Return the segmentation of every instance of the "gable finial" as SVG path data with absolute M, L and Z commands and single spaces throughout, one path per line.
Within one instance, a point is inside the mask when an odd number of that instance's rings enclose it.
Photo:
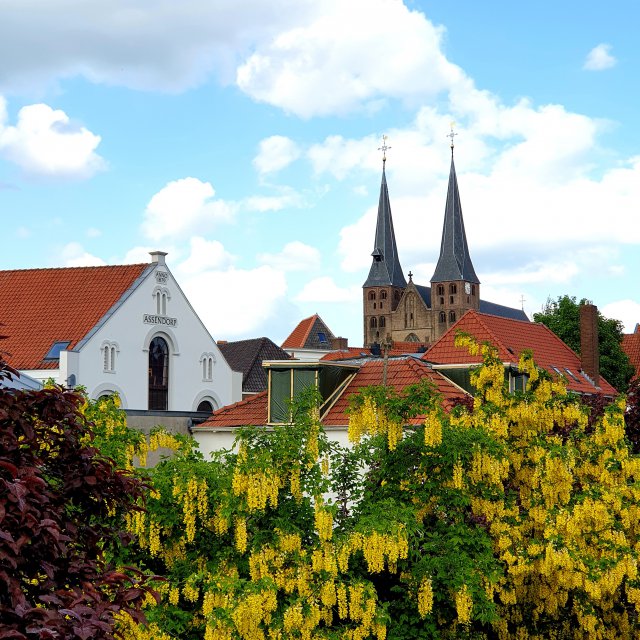
M 388 138 L 385 133 L 382 136 L 382 146 L 377 149 L 383 151 L 383 169 L 385 168 L 386 160 L 386 151 L 392 147 L 388 146 L 387 147 L 386 141 L 387 143 Z
M 450 146 L 452 154 L 453 156 L 454 142 L 454 137 L 459 134 L 456 133 L 458 132 L 454 132 L 454 131 L 455 122 L 452 121 L 450 124 L 450 132 L 446 137 L 450 138 Z

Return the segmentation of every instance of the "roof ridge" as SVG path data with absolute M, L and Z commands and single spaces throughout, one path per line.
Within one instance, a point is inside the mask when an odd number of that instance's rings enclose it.
M 267 390 L 263 390 L 250 396 L 250 397 L 222 407 L 214 412 L 217 415 L 221 415 L 226 413 L 230 410 L 235 408 L 246 404 L 256 400 L 260 397 L 267 394 Z M 208 422 L 209 418 L 200 424 L 204 425 Z
M 308 323 L 308 326 L 303 336 L 302 347 L 306 344 L 308 338 L 314 325 L 316 320 L 320 319 L 320 316 L 316 313 L 307 319 Z M 313 322 L 310 321 L 313 320 Z
M 149 266 L 153 263 L 142 263 L 119 264 L 111 265 L 98 265 L 76 266 L 50 267 L 21 268 L 17 269 L 2 269 L 0 272 L 5 273 L 32 272 L 39 271 L 58 271 L 67 270 L 94 269 L 119 268 L 125 268 L 143 266 Z

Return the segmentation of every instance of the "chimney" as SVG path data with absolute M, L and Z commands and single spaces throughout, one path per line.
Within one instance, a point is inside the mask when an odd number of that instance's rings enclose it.
M 332 350 L 344 351 L 348 351 L 348 339 L 341 337 L 333 337 L 331 340 L 331 346 Z
M 167 254 L 167 252 L 159 251 L 152 251 L 154 252 L 149 252 L 150 254 L 152 259 L 152 263 L 156 263 L 159 265 L 165 265 L 165 257 Z
M 580 306 L 580 330 L 581 352 L 581 362 L 582 370 L 592 379 L 595 386 L 599 388 L 599 354 L 598 331 L 598 311 L 596 306 L 592 304 L 584 304 Z

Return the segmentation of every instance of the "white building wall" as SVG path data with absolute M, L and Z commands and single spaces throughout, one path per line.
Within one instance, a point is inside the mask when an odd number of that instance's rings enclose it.
M 148 382 L 149 344 L 154 337 L 163 336 L 169 347 L 169 388 L 168 411 L 195 411 L 200 401 L 206 399 L 213 403 L 214 409 L 241 400 L 242 373 L 232 371 L 212 338 L 198 317 L 165 264 L 163 255 L 129 292 L 128 296 L 114 312 L 85 342 L 78 345 L 76 352 L 61 353 L 60 370 L 46 370 L 47 377 L 57 374 L 57 380 L 64 384 L 75 374 L 75 384 L 84 386 L 92 399 L 105 393 L 117 391 L 120 395 L 124 409 L 148 410 Z M 105 371 L 103 347 L 108 344 L 116 347 L 114 371 Z M 202 354 L 209 354 L 214 358 L 211 381 L 203 379 Z M 154 293 L 160 287 L 167 293 L 166 314 L 159 314 Z

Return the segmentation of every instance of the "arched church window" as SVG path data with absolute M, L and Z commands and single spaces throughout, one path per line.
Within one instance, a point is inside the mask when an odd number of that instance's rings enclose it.
M 380 298 L 383 300 L 387 299 L 387 291 L 383 290 L 382 290 L 380 294 Z
M 148 400 L 149 410 L 168 410 L 168 404 L 169 361 L 169 350 L 167 342 L 161 337 L 157 336 L 151 342 L 149 348 L 148 387 L 149 391 Z
M 476 285 L 474 284 L 472 284 L 471 289 L 471 294 L 475 296 L 476 294 Z
M 373 317 L 370 320 L 370 328 L 377 328 L 377 318 Z
M 371 300 L 376 300 L 376 294 L 374 291 L 370 291 L 368 295 L 370 301 Z
M 443 311 L 442 310 L 439 314 L 439 322 L 441 323 L 445 323 L 446 321 L 446 313 Z
M 383 316 L 379 318 L 379 326 L 380 328 L 384 328 L 386 325 L 386 318 Z
M 213 407 L 211 402 L 207 400 L 202 400 L 198 405 L 197 407 L 197 411 L 200 412 L 213 413 Z
M 410 333 L 405 337 L 405 341 L 408 342 L 418 342 L 420 341 L 418 336 L 414 333 Z
M 457 285 L 453 283 L 449 285 L 449 290 L 450 294 L 456 294 L 457 292 Z
M 455 311 L 450 311 L 449 314 L 449 321 L 451 322 L 455 322 L 456 320 L 456 315 Z
M 441 284 L 437 286 L 437 295 L 439 296 L 443 296 L 445 293 L 445 289 L 444 285 L 441 285 Z

